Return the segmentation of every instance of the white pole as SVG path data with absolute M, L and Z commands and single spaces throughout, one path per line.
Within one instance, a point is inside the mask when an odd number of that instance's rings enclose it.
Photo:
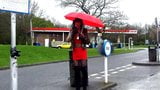
M 125 33 L 124 35 L 124 49 L 125 47 Z
M 30 30 L 31 40 L 31 44 L 33 47 L 34 39 L 34 32 L 32 30 L 32 19 L 30 19 Z
M 130 38 L 129 36 L 128 43 L 128 47 L 130 50 Z
M 18 89 L 17 76 L 18 78 L 17 72 L 18 74 L 17 69 L 17 61 L 16 56 L 12 56 L 10 57 L 10 61 L 11 75 L 11 90 L 17 90 Z M 11 52 L 12 50 L 15 51 L 16 47 L 16 14 L 15 13 L 11 13 Z
M 104 71 L 105 79 L 105 83 L 108 83 L 108 59 L 105 55 L 104 58 Z
M 62 34 L 62 40 L 64 43 L 64 31 Z
M 157 50 L 156 48 L 157 52 L 157 61 L 159 61 L 159 29 L 158 31 L 159 25 L 158 20 L 156 16 L 155 20 L 157 32 Z

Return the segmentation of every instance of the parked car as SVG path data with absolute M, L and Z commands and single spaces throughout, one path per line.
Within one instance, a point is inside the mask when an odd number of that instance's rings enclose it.
M 59 48 L 63 48 L 67 49 L 71 47 L 71 43 L 65 43 L 57 45 L 57 48 L 61 49 Z
M 60 48 L 58 49 L 63 48 L 70 48 L 71 47 L 71 43 L 60 41 L 52 41 L 51 43 L 51 47 L 56 48 Z

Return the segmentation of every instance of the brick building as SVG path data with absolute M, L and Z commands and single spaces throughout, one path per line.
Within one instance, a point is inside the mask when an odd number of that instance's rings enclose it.
M 52 40 L 66 42 L 66 38 L 70 30 L 70 28 L 32 28 L 32 34 L 33 42 L 40 43 L 40 45 L 44 45 L 45 43 L 45 39 L 49 39 L 49 43 L 53 42 L 52 41 Z M 97 36 L 97 32 L 94 30 L 88 30 L 89 33 L 89 37 L 92 42 L 94 40 L 95 41 Z
M 52 40 L 66 42 L 66 38 L 70 30 L 70 28 L 32 28 L 32 36 L 33 42 L 38 43 L 40 43 L 40 45 L 45 45 L 45 39 L 49 39 L 49 45 L 51 45 Z M 105 33 L 108 33 L 117 34 L 115 33 L 119 34 L 123 34 L 125 38 L 126 33 L 127 34 L 137 34 L 137 30 L 105 30 L 104 34 Z M 97 35 L 98 35 L 96 30 L 93 30 L 89 29 L 88 31 L 89 37 L 91 42 L 95 41 L 98 42 L 98 40 Z M 122 40 L 120 40 L 119 36 L 117 39 L 117 43 L 118 43 L 122 42 Z M 125 41 L 124 39 L 123 42 L 124 40 Z

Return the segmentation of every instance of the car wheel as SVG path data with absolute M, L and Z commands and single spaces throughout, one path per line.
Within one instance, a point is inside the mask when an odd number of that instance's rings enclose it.
M 61 49 L 60 45 L 59 47 L 58 45 L 58 49 Z

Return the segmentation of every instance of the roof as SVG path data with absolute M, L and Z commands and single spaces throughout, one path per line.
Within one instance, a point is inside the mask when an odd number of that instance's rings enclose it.
M 35 27 L 37 28 L 32 28 L 32 31 L 35 32 L 69 32 L 70 30 L 70 28 L 64 28 L 66 27 L 62 28 L 39 28 Z M 118 30 L 108 29 L 101 32 L 110 33 L 118 33 L 131 34 L 137 34 L 137 30 Z M 97 33 L 97 31 L 92 29 L 89 29 L 88 32 L 91 33 Z
M 37 28 L 32 28 L 32 31 L 37 32 L 69 32 L 70 30 L 70 28 L 39 28 L 35 27 Z

